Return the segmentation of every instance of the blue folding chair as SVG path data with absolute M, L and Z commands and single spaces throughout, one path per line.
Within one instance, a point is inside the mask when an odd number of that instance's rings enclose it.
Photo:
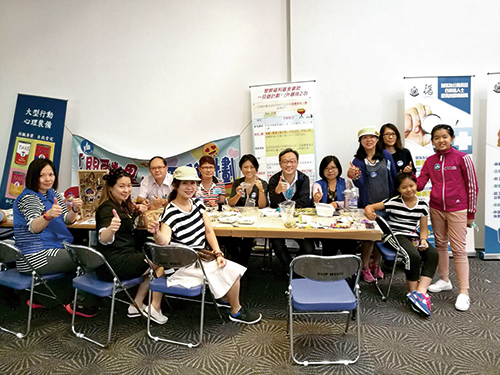
M 202 341 L 203 332 L 205 296 L 208 284 L 203 265 L 196 251 L 186 246 L 180 245 L 170 245 L 162 246 L 149 242 L 144 245 L 144 251 L 151 267 L 150 274 L 150 281 L 148 311 L 148 319 L 147 326 L 148 336 L 157 341 L 162 341 L 187 346 L 191 348 L 199 346 Z M 198 339 L 193 342 L 187 342 L 164 338 L 153 335 L 150 330 L 151 314 L 151 307 L 152 292 L 158 292 L 163 293 L 164 297 L 183 300 L 200 303 L 200 322 Z M 168 287 L 165 276 L 156 278 L 151 264 L 163 267 L 166 269 L 176 269 L 193 265 L 201 268 L 204 276 L 201 285 L 191 288 L 186 288 L 179 285 Z M 211 294 L 213 303 L 222 322 L 224 322 L 214 298 L 208 286 L 209 293 Z
M 361 259 L 354 255 L 319 256 L 315 255 L 302 255 L 293 259 L 290 265 L 290 283 L 288 288 L 289 322 L 290 349 L 292 358 L 295 363 L 303 365 L 350 364 L 357 362 L 360 356 L 360 319 L 361 313 L 359 295 L 359 280 L 361 268 Z M 299 360 L 294 351 L 294 316 L 305 315 L 347 314 L 344 335 L 348 332 L 350 320 L 355 309 L 357 309 L 357 356 L 353 359 L 325 360 Z M 349 286 L 347 279 L 355 277 L 354 287 Z M 311 349 L 310 354 L 315 352 Z
M 389 296 L 394 277 L 397 262 L 403 258 L 403 254 L 405 254 L 399 242 L 393 232 L 391 228 L 385 219 L 377 215 L 376 221 L 385 236 L 386 242 L 388 242 L 397 249 L 396 251 L 389 247 L 385 245 L 385 242 L 380 241 L 375 243 L 381 255 L 378 266 L 380 268 L 383 260 L 386 262 L 392 262 L 392 267 L 391 274 L 387 288 L 387 292 L 384 293 L 378 279 L 375 277 L 375 284 L 377 289 L 381 295 L 382 301 L 386 301 Z
M 112 268 L 101 253 L 89 247 L 71 244 L 64 242 L 63 244 L 70 254 L 77 265 L 77 274 L 72 283 L 75 290 L 73 305 L 72 324 L 72 331 L 77 336 L 100 346 L 104 348 L 108 346 L 111 340 L 115 304 L 115 300 L 128 304 L 129 302 L 116 298 L 116 294 L 124 291 L 130 301 L 140 312 L 139 308 L 129 293 L 127 289 L 131 288 L 140 284 L 144 280 L 142 276 L 127 280 L 120 280 Z M 111 308 L 109 320 L 107 343 L 103 344 L 88 337 L 82 332 L 77 332 L 75 328 L 75 322 L 77 298 L 79 290 L 101 297 L 111 297 Z M 95 269 L 104 265 L 106 266 L 113 277 L 113 281 L 103 281 L 99 279 L 95 273 Z
M 33 298 L 35 293 L 47 297 L 58 300 L 57 296 L 46 282 L 63 278 L 66 273 L 59 273 L 40 276 L 19 249 L 14 245 L 4 241 L 0 241 L 0 263 L 10 263 L 19 260 L 23 260 L 31 269 L 31 275 L 20 274 L 16 268 L 6 269 L 0 271 L 0 285 L 17 290 L 26 290 L 30 292 L 30 303 L 28 309 L 28 317 L 26 330 L 24 334 L 21 332 L 15 332 L 3 327 L 0 327 L 2 330 L 15 335 L 19 338 L 24 338 L 29 334 L 31 326 Z M 51 295 L 36 291 L 35 288 L 40 285 L 44 285 Z

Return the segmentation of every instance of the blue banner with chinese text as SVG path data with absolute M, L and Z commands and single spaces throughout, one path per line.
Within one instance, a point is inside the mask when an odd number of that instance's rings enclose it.
M 47 158 L 53 161 L 58 170 L 59 166 L 67 105 L 66 100 L 18 94 L 10 140 L 7 155 L 0 191 L 0 208 L 11 208 L 14 201 L 24 188 L 27 170 L 30 163 L 37 158 Z

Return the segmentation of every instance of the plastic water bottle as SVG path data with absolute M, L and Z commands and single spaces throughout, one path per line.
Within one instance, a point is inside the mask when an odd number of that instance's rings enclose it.
M 345 211 L 349 211 L 350 205 L 351 194 L 351 190 L 350 189 L 346 189 L 344 192 L 344 209 Z
M 357 210 L 358 206 L 358 197 L 357 192 L 354 188 L 351 192 L 349 202 L 349 210 L 352 211 Z
M 257 193 L 253 192 L 247 197 L 245 204 L 245 207 L 256 207 L 256 194 Z

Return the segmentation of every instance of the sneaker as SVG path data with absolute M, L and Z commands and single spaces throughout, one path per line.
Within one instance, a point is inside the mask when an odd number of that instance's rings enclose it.
M 221 299 L 216 299 L 216 305 L 220 308 L 226 308 L 230 309 L 231 307 L 228 301 L 225 301 Z
M 408 298 L 412 303 L 412 308 L 415 307 L 414 310 L 424 314 L 427 316 L 431 316 L 431 308 L 430 297 L 416 291 L 409 293 Z
M 384 278 L 384 274 L 383 272 L 377 263 L 373 262 L 370 267 L 370 271 L 371 271 L 373 277 L 375 277 L 379 279 L 383 279 Z
M 159 313 L 152 305 L 151 307 L 151 320 L 160 325 L 164 324 L 168 321 L 168 317 L 164 316 L 161 311 Z M 146 316 L 147 316 L 148 312 L 148 307 L 146 306 L 144 306 L 144 310 L 143 310 Z
M 45 305 L 39 304 L 35 302 L 31 303 L 31 301 L 29 300 L 27 300 L 26 303 L 28 307 L 31 305 L 32 309 L 46 309 L 47 307 Z
M 241 308 L 239 312 L 235 315 L 234 316 L 232 312 L 229 313 L 229 319 L 235 322 L 237 322 L 247 324 L 254 324 L 260 321 L 262 317 L 263 316 L 259 313 L 252 312 L 252 311 Z
M 459 296 L 458 296 L 455 304 L 455 308 L 460 311 L 466 311 L 469 309 L 470 303 L 470 299 L 468 295 L 463 294 L 459 294 Z
M 141 306 L 139 311 L 134 305 L 129 305 L 127 313 L 127 317 L 131 318 L 135 318 L 143 316 L 147 316 L 147 314 L 144 310 L 144 305 Z
M 428 291 L 435 293 L 439 293 L 437 292 L 452 290 L 452 286 L 451 281 L 449 281 L 447 282 L 441 279 L 438 280 L 438 281 L 428 287 Z
M 97 315 L 99 310 L 98 307 L 94 306 L 87 306 L 77 305 L 77 310 L 75 313 L 75 315 L 87 318 L 91 318 Z M 73 313 L 72 305 L 68 303 L 65 307 L 67 312 L 72 315 Z
M 370 270 L 368 269 L 362 269 L 361 275 L 363 280 L 366 282 L 371 283 L 375 282 L 375 279 L 372 274 Z

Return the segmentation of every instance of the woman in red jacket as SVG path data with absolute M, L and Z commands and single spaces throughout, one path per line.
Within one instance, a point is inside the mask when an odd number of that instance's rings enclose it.
M 435 238 L 435 246 L 439 254 L 438 271 L 441 279 L 427 288 L 431 292 L 439 292 L 453 289 L 449 278 L 448 240 L 453 254 L 460 292 L 455 305 L 456 309 L 462 311 L 468 310 L 470 302 L 469 293 L 469 267 L 466 249 L 466 239 L 467 227 L 471 227 L 474 220 L 476 210 L 478 189 L 476 176 L 472 160 L 469 155 L 453 148 L 454 132 L 450 126 L 441 124 L 434 127 L 431 133 L 432 142 L 437 152 L 426 160 L 418 180 L 417 187 L 418 191 L 422 191 L 429 180 L 433 183 L 430 198 L 430 215 Z

